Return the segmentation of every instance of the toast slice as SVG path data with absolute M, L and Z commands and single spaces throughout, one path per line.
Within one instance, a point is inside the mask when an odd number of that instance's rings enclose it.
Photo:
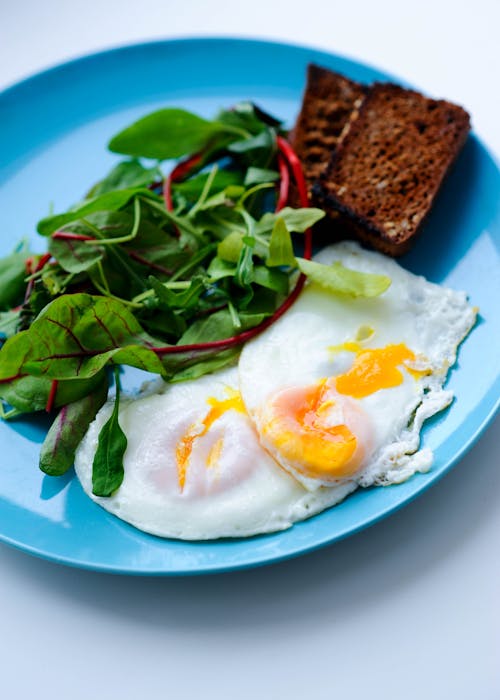
M 469 115 L 464 109 L 447 101 L 428 99 L 419 93 L 391 84 L 376 83 L 370 90 L 358 109 L 354 110 L 328 165 L 313 188 L 314 195 L 328 212 L 342 222 L 350 232 L 363 241 L 391 256 L 399 256 L 407 251 L 430 211 L 442 183 L 465 141 L 470 128 Z
M 307 71 L 307 81 L 301 109 L 294 128 L 289 135 L 289 141 L 302 162 L 306 180 L 310 189 L 328 164 L 344 128 L 356 103 L 363 97 L 365 89 L 359 84 L 339 74 L 311 63 Z

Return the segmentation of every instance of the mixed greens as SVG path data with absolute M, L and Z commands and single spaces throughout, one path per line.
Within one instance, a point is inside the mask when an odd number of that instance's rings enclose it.
M 285 140 L 281 123 L 250 103 L 240 103 L 210 121 L 180 109 L 164 109 L 144 117 L 115 136 L 108 145 L 111 151 L 126 156 L 70 210 L 41 219 L 36 230 L 47 239 L 47 254 L 32 255 L 24 243 L 0 263 L 0 393 L 2 416 L 6 420 L 30 412 L 59 409 L 41 451 L 40 468 L 48 474 L 59 475 L 71 467 L 77 446 L 108 394 L 110 368 L 115 368 L 116 399 L 112 415 L 101 431 L 93 472 L 94 494 L 108 497 L 118 488 L 123 477 L 122 457 L 127 443 L 118 421 L 119 395 L 118 365 L 127 365 L 160 375 L 168 382 L 192 379 L 222 367 L 234 360 L 242 343 L 267 326 L 286 311 L 301 290 L 306 276 L 332 292 L 373 297 L 384 291 L 391 281 L 387 277 L 357 273 L 338 264 L 328 267 L 311 261 L 311 227 L 325 215 L 321 210 L 309 207 L 299 162 Z M 290 174 L 295 183 L 301 208 L 288 207 Z M 183 158 L 165 177 L 160 165 L 163 161 Z M 295 247 L 303 249 L 303 257 L 296 256 Z M 300 234 L 295 246 L 291 234 Z

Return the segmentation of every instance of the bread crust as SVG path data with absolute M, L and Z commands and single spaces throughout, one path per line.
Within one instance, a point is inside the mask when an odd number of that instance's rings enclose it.
M 463 108 L 445 100 L 432 100 L 415 91 L 388 83 L 376 83 L 367 93 L 359 107 L 352 111 L 326 167 L 312 186 L 313 196 L 337 222 L 343 225 L 347 233 L 392 256 L 397 256 L 407 252 L 426 219 L 444 179 L 465 142 L 470 129 L 470 117 Z
M 335 149 L 344 128 L 349 119 L 355 104 L 364 96 L 365 91 L 364 87 L 340 74 L 314 64 L 309 64 L 307 71 L 307 80 L 300 112 L 294 128 L 289 135 L 289 141 L 303 164 L 304 174 L 310 190 L 326 167 Z

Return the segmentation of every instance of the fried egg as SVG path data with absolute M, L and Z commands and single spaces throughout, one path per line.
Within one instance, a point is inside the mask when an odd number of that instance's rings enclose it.
M 468 303 L 466 295 L 429 282 L 403 269 L 400 265 L 378 253 L 365 251 L 356 242 L 343 242 L 324 249 L 315 259 L 327 265 L 339 260 L 346 267 L 364 272 L 388 275 L 392 281 L 390 288 L 377 298 L 353 298 L 333 294 L 314 284 L 308 284 L 293 307 L 269 329 L 245 346 L 239 361 L 240 388 L 245 405 L 255 424 L 261 443 L 280 465 L 307 489 L 314 490 L 350 482 L 363 486 L 403 482 L 417 471 L 426 472 L 432 464 L 432 451 L 420 447 L 420 434 L 423 421 L 449 405 L 453 397 L 452 392 L 443 388 L 449 368 L 455 363 L 458 345 L 474 324 L 476 312 Z
M 247 413 L 239 391 L 237 369 L 233 367 L 195 380 L 169 385 L 157 384 L 135 399 L 121 399 L 118 421 L 128 440 L 124 461 L 124 480 L 117 492 L 108 499 L 92 495 L 92 465 L 100 430 L 111 414 L 113 402 L 108 402 L 99 412 L 78 449 L 75 462 L 76 473 L 86 493 L 103 508 L 140 529 L 159 536 L 195 540 L 243 536 L 280 530 L 342 500 L 355 487 L 349 483 L 311 493 L 276 462 L 259 443 L 255 429 Z

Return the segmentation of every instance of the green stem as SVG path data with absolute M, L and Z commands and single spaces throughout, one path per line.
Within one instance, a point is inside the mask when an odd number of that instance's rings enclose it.
M 124 243 L 131 241 L 136 237 L 139 230 L 140 220 L 140 201 L 138 197 L 136 197 L 133 202 L 134 206 L 134 217 L 133 226 L 131 232 L 125 236 L 106 239 L 97 239 L 84 241 L 86 245 L 112 245 Z

